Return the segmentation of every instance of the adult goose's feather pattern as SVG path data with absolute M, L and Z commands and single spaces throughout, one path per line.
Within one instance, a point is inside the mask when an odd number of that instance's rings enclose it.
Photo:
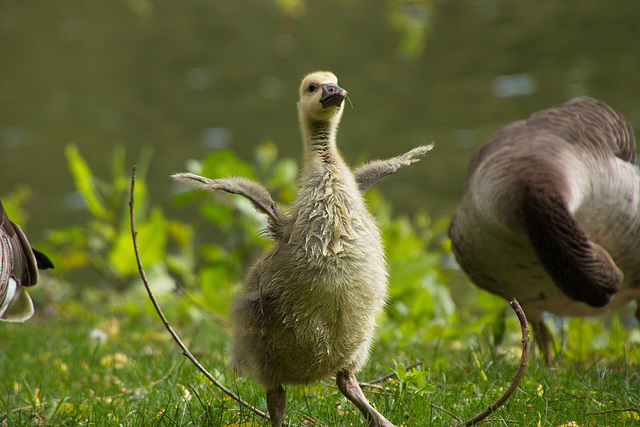
M 462 200 L 452 219 L 449 231 L 453 250 L 462 268 L 478 286 L 509 299 L 515 296 L 542 337 L 548 339 L 550 334 L 542 330 L 541 314 L 546 311 L 563 315 L 579 316 L 601 314 L 640 299 L 640 171 L 636 165 L 635 142 L 631 126 L 621 115 L 602 102 L 582 96 L 556 107 L 535 113 L 528 119 L 504 126 L 475 153 L 470 162 Z M 549 358 L 549 342 L 544 342 L 545 352 Z

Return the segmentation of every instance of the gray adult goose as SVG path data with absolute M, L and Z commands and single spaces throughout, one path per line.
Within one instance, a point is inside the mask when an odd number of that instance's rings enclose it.
M 432 147 L 421 146 L 392 159 L 371 162 L 353 171 L 345 164 L 336 147 L 336 132 L 342 113 L 346 91 L 339 87 L 336 76 L 329 72 L 316 72 L 305 77 L 301 83 L 298 110 L 304 145 L 304 162 L 299 191 L 293 206 L 287 214 L 273 201 L 267 190 L 257 183 L 238 177 L 213 180 L 187 173 L 173 175 L 176 180 L 209 191 L 220 190 L 247 197 L 256 209 L 269 217 L 267 232 L 276 243 L 249 271 L 243 290 L 235 299 L 232 315 L 231 352 L 232 363 L 241 371 L 251 375 L 267 390 L 267 404 L 271 420 L 277 427 L 282 424 L 287 400 L 282 384 L 305 384 L 334 375 L 340 391 L 355 404 L 372 426 L 394 426 L 368 403 L 354 375 L 366 362 L 374 333 L 377 317 L 383 308 L 387 293 L 387 274 L 380 234 L 365 205 L 362 194 L 380 178 L 416 161 Z
M 529 119 L 504 126 L 475 153 L 470 163 L 463 198 L 452 220 L 449 232 L 455 254 L 462 268 L 477 286 L 508 299 L 516 296 L 532 324 L 538 343 L 548 363 L 550 359 L 550 335 L 541 319 L 542 312 L 572 316 L 597 315 L 621 308 L 640 298 L 640 173 L 636 163 L 635 143 L 631 127 L 625 119 L 602 102 L 586 97 L 582 97 L 532 115 Z M 635 314 L 640 321 L 640 310 Z
M 53 268 L 53 264 L 47 256 L 33 249 L 22 229 L 8 218 L 3 206 L 0 201 L 0 320 L 10 322 L 23 322 L 31 318 L 34 313 L 33 303 L 25 288 L 35 285 L 38 280 L 38 269 L 44 269 Z

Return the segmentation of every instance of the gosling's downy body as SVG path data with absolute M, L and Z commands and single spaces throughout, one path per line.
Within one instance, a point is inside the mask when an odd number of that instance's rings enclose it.
M 336 133 L 346 92 L 337 85 L 337 78 L 330 72 L 317 72 L 304 77 L 300 89 L 299 116 L 304 145 L 304 166 L 295 203 L 287 214 L 276 205 L 263 187 L 244 178 L 208 179 L 191 174 L 174 175 L 175 179 L 208 190 L 221 190 L 242 195 L 250 199 L 255 207 L 269 217 L 268 233 L 276 243 L 250 270 L 243 291 L 234 302 L 231 349 L 232 362 L 241 371 L 250 374 L 267 389 L 267 403 L 271 419 L 277 426 L 283 422 L 286 399 L 282 384 L 306 384 L 336 374 L 339 389 L 360 409 L 372 426 L 394 426 L 367 402 L 353 374 L 361 368 L 367 359 L 378 316 L 383 308 L 387 294 L 387 271 L 380 234 L 361 194 L 378 179 L 416 161 L 432 147 L 419 147 L 401 156 L 385 161 L 372 162 L 352 172 L 336 149 Z
M 38 269 L 44 269 L 53 268 L 53 264 L 47 256 L 33 249 L 22 229 L 8 218 L 3 206 L 0 201 L 0 321 L 17 322 L 23 322 L 31 318 L 34 313 L 33 303 L 25 288 L 36 284 L 39 276 Z
M 530 320 L 546 359 L 550 360 L 550 334 L 540 319 L 543 312 L 572 316 L 598 315 L 620 308 L 640 298 L 640 171 L 636 164 L 635 143 L 631 126 L 623 117 L 601 102 L 585 97 L 533 114 L 528 120 L 516 122 L 501 129 L 475 154 L 471 161 L 462 201 L 452 220 L 450 234 L 456 256 L 462 268 L 476 285 L 507 299 L 516 297 Z

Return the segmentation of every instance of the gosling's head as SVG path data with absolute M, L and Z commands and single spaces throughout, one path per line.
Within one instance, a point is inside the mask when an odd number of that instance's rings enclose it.
M 343 102 L 347 94 L 345 90 L 339 87 L 337 78 L 333 73 L 326 71 L 320 71 L 309 74 L 303 78 L 300 88 L 300 98 L 298 104 L 299 112 L 301 119 L 312 121 L 325 121 L 338 120 L 342 114 L 343 110 Z

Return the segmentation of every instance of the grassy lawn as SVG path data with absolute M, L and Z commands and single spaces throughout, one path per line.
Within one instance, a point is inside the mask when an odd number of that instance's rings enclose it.
M 243 409 L 212 386 L 182 354 L 149 306 L 135 315 L 129 310 L 102 308 L 91 312 L 77 307 L 48 318 L 39 316 L 22 325 L 2 324 L 0 330 L 0 425 L 17 426 L 91 425 L 160 426 L 259 426 L 267 423 Z M 496 398 L 508 385 L 519 359 L 519 339 L 515 320 L 508 318 L 508 341 L 496 350 L 481 335 L 463 340 L 445 338 L 431 342 L 394 343 L 388 340 L 378 342 L 364 371 L 359 374 L 360 381 L 366 382 L 391 372 L 391 378 L 364 389 L 378 409 L 396 424 L 407 426 L 452 426 L 457 422 L 447 411 L 462 419 L 469 418 Z M 620 343 L 622 351 L 615 355 L 600 351 L 576 355 L 567 350 L 551 369 L 534 355 L 518 389 L 509 401 L 490 417 L 487 425 L 526 426 L 638 426 L 640 409 L 639 349 L 637 345 Z M 205 319 L 197 322 L 185 322 L 176 328 L 191 350 L 216 377 L 255 406 L 265 409 L 264 392 L 251 380 L 237 376 L 227 365 L 225 350 L 227 339 L 225 328 Z M 345 402 L 331 380 L 306 387 L 288 387 L 287 424 L 310 426 L 365 426 L 362 417 L 349 402 Z M 408 365 L 417 362 L 422 364 L 402 375 L 404 383 L 393 370 L 399 364 Z
M 129 177 L 125 171 L 123 151 L 114 154 L 113 182 L 102 181 L 95 189 L 84 184 L 97 180 L 73 146 L 67 152 L 75 179 L 92 215 L 85 224 L 53 232 L 44 250 L 55 258 L 56 269 L 33 289 L 37 316 L 23 324 L 0 323 L 0 426 L 189 426 L 254 427 L 269 424 L 219 392 L 183 355 L 161 323 L 140 282 L 132 250 L 128 212 L 122 201 L 128 199 Z M 380 193 L 370 189 L 367 202 L 383 234 L 390 277 L 390 297 L 368 365 L 357 375 L 370 401 L 394 424 L 406 426 L 453 426 L 483 410 L 507 388 L 519 362 L 521 349 L 520 327 L 504 301 L 470 286 L 455 266 L 445 237 L 448 220 L 432 221 L 426 212 L 396 218 Z M 185 210 L 197 208 L 203 218 L 196 226 L 168 217 L 144 199 L 144 187 L 139 181 L 139 240 L 147 273 L 170 322 L 193 353 L 216 378 L 254 406 L 266 410 L 264 390 L 249 378 L 238 377 L 227 362 L 228 333 L 225 322 L 229 301 L 252 260 L 272 244 L 259 233 L 264 224 L 249 214 L 239 198 L 217 199 L 194 193 L 177 194 L 176 199 Z M 515 394 L 482 425 L 571 427 L 640 425 L 640 332 L 632 312 L 628 309 L 604 319 L 570 319 L 561 324 L 552 321 L 559 355 L 551 368 L 534 354 Z M 363 418 L 329 380 L 304 387 L 287 387 L 288 401 L 285 424 L 295 426 L 365 426 Z M 281 198 L 292 197 L 297 171 L 291 160 L 276 160 L 275 147 L 266 143 L 258 149 L 256 170 L 263 171 L 259 180 L 271 183 Z M 202 163 L 207 176 L 227 176 L 227 170 L 254 178 L 253 167 L 240 161 L 232 152 L 222 150 L 211 153 Z M 80 284 L 74 273 L 83 269 L 102 273 L 102 281 Z M 215 239 L 199 237 L 202 228 L 220 231 Z M 172 293 L 176 282 L 189 292 L 190 298 Z

